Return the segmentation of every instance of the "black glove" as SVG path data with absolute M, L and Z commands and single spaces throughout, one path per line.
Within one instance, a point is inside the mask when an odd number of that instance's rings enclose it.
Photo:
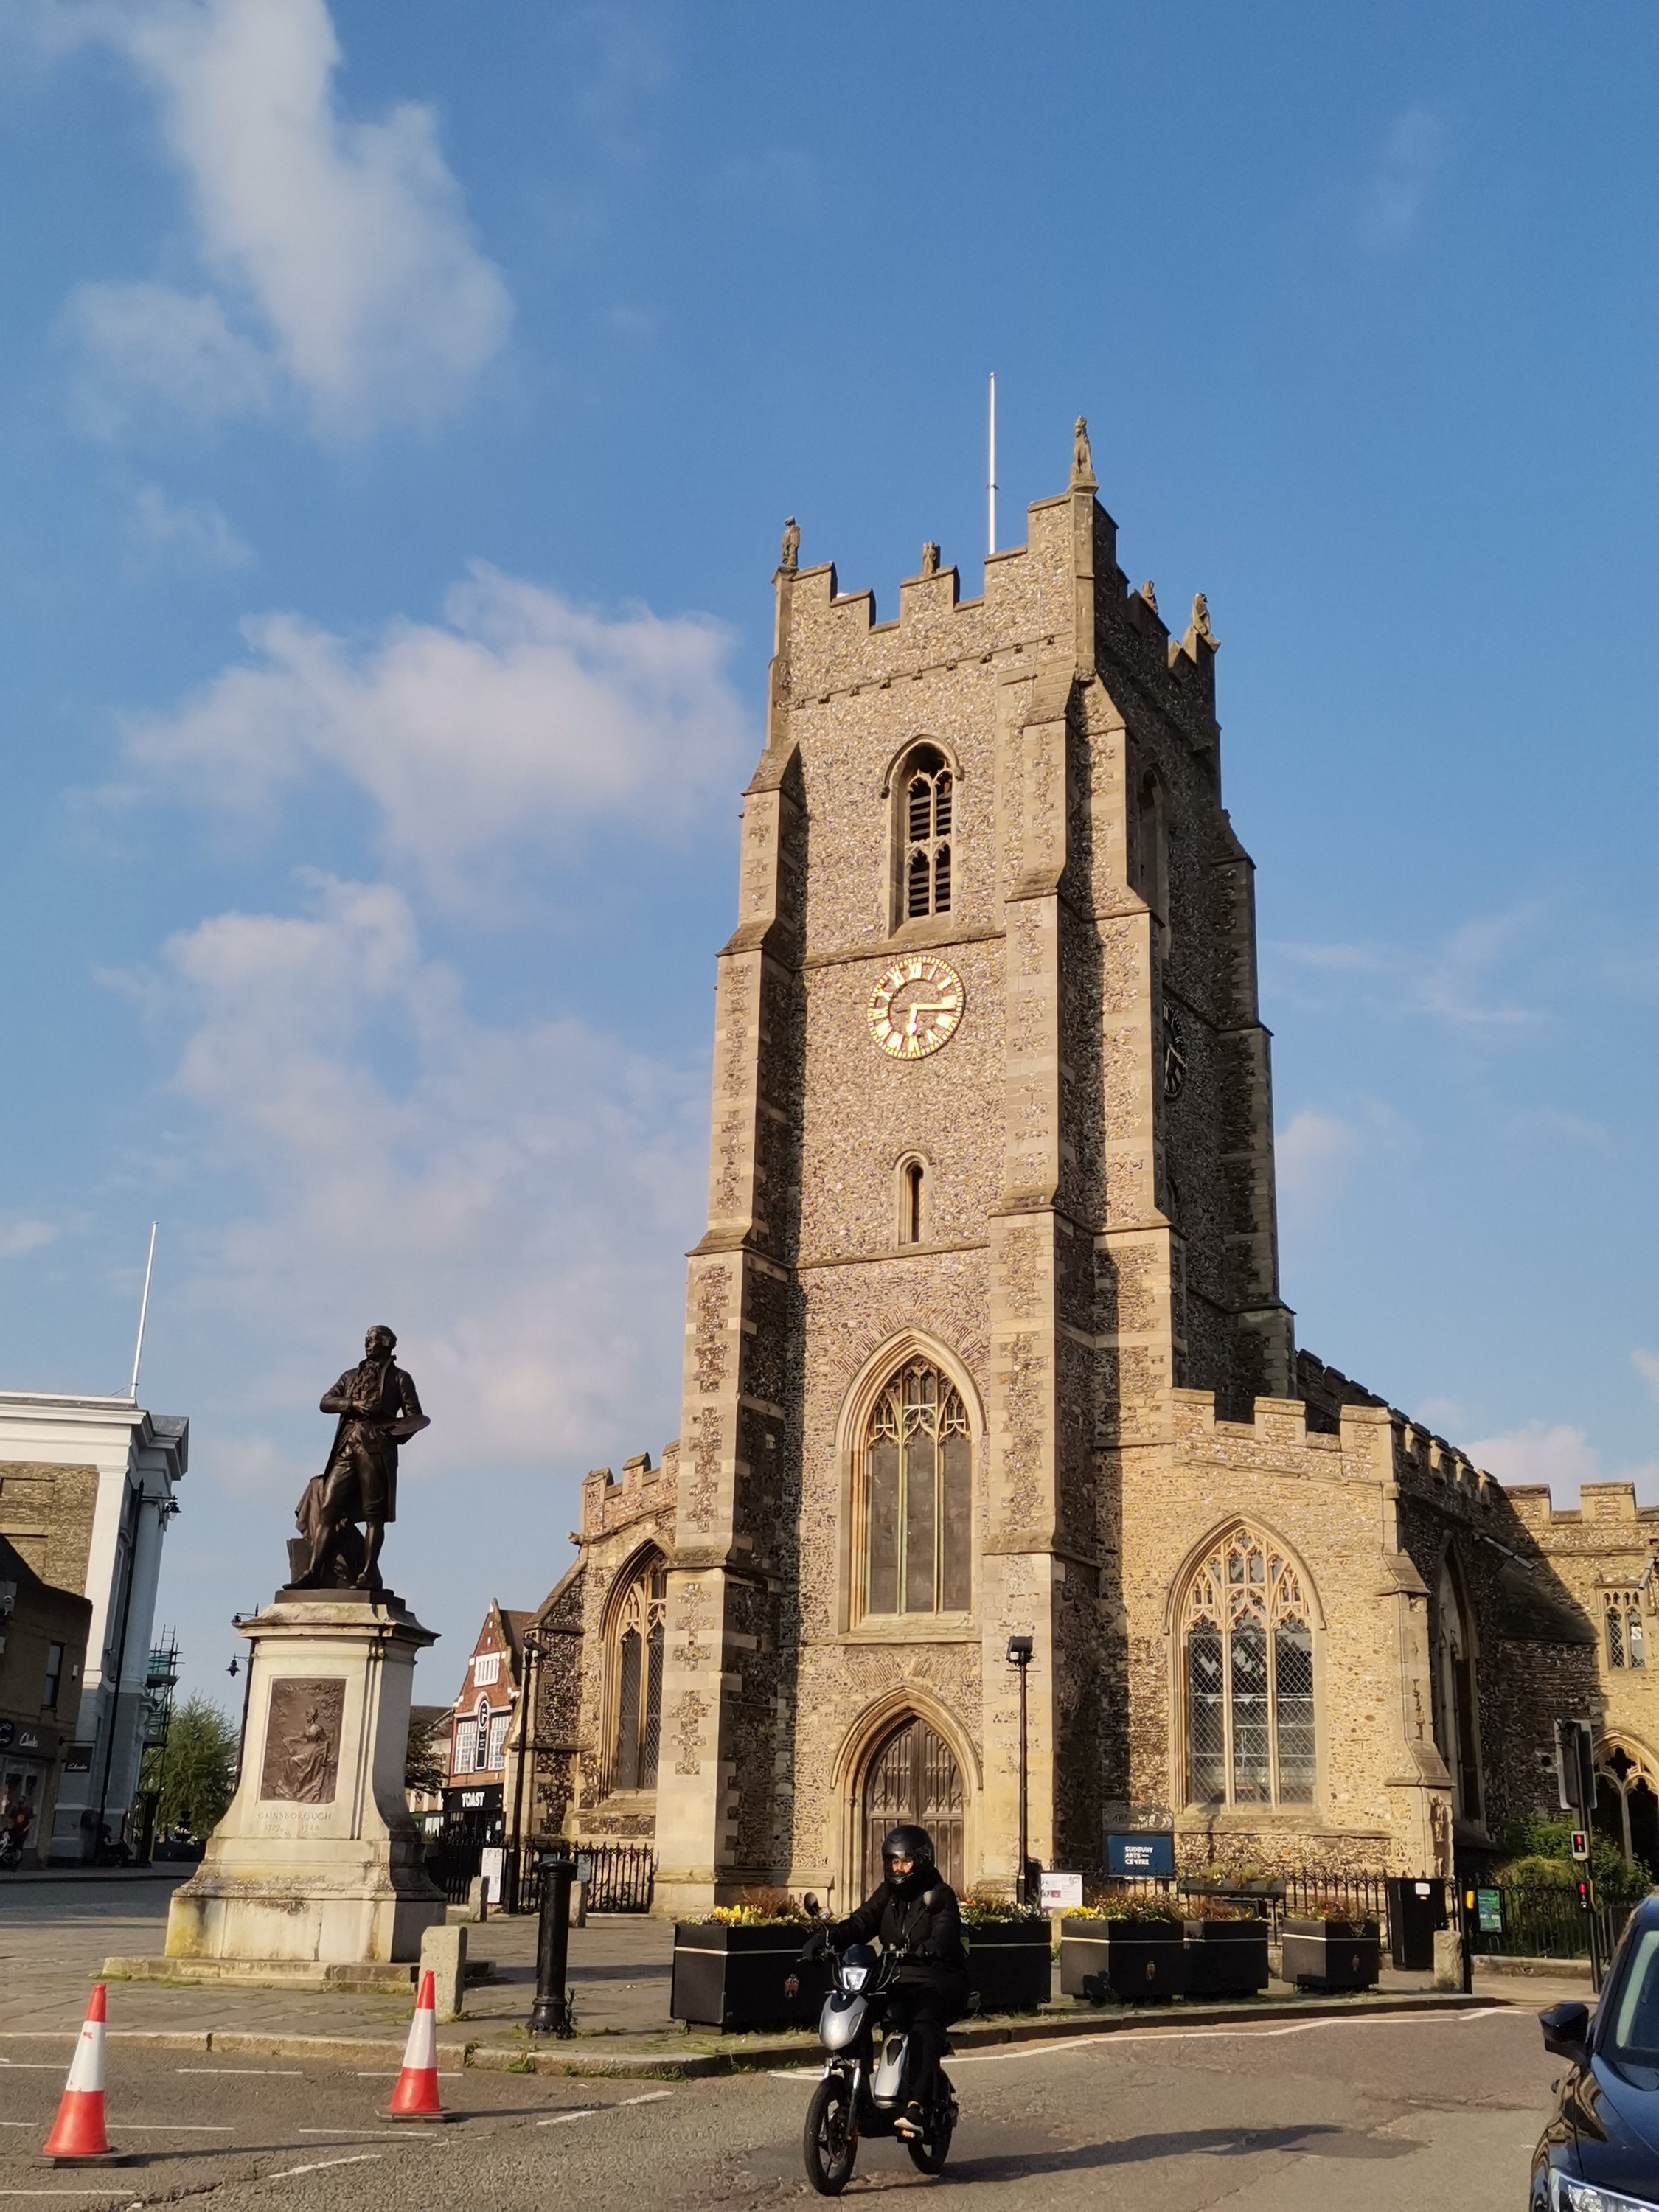
M 819 1959 L 830 1948 L 827 1931 L 821 1928 L 815 1928 L 810 1933 L 799 1954 L 802 1962 L 811 1962 Z
M 936 1962 L 939 1956 L 939 1948 L 933 1941 L 926 1941 L 912 1948 L 908 1955 L 920 1962 Z

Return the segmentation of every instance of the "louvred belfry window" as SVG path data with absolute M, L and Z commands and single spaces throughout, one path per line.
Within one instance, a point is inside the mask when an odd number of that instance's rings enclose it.
M 899 1370 L 879 1394 L 866 1431 L 862 1491 L 864 1582 L 862 1610 L 867 1617 L 966 1613 L 971 1606 L 972 1446 L 965 1407 L 956 1388 L 933 1364 L 918 1358 Z
M 902 782 L 903 850 L 902 920 L 913 920 L 950 912 L 952 902 L 951 840 L 953 826 L 953 778 L 942 756 L 932 746 L 921 746 L 911 757 Z
M 1200 1804 L 1276 1805 L 1310 1803 L 1315 1783 L 1315 1720 L 1311 1629 L 1308 1603 L 1295 1568 L 1265 1540 L 1242 1528 L 1228 1535 L 1200 1565 L 1190 1582 L 1183 1615 L 1188 1802 Z
M 666 1566 L 658 1555 L 636 1572 L 612 1617 L 611 1667 L 613 1691 L 614 1726 L 611 1785 L 617 1790 L 650 1790 L 655 1788 L 659 1751 L 666 1585 Z

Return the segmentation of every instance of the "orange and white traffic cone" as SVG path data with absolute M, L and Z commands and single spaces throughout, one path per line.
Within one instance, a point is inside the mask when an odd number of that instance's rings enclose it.
M 444 2122 L 453 2117 L 441 2108 L 438 2088 L 434 1975 L 429 1970 L 422 1976 L 417 2003 L 406 2045 L 403 2063 L 386 2118 Z
M 54 2124 L 41 2152 L 54 2166 L 108 2165 L 125 2162 L 122 2154 L 111 2150 L 106 2130 L 104 2046 L 106 1996 L 105 1984 L 95 1983 Z

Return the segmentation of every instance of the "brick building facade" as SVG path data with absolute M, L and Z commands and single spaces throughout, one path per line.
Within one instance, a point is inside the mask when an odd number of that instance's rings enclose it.
M 1006 1890 L 1016 1880 L 1019 1748 L 1011 1636 L 1028 1636 L 1030 1850 L 1046 1864 L 1096 1867 L 1109 1829 L 1171 1827 L 1183 1867 L 1443 1869 L 1554 1795 L 1540 1761 L 1557 1713 L 1610 1711 L 1598 1579 L 1618 1545 L 1618 1588 L 1644 1610 L 1655 1534 L 1632 1510 L 1599 1519 L 1583 1541 L 1366 1390 L 1297 1351 L 1278 1278 L 1269 1039 L 1257 1012 L 1252 866 L 1224 809 L 1207 605 L 1172 641 L 1150 585 L 1129 588 L 1079 422 L 1067 489 L 1030 508 L 1027 544 L 993 556 L 974 601 L 931 544 L 884 623 L 869 592 L 841 593 L 833 566 L 799 567 L 793 525 L 779 571 L 765 749 L 744 796 L 738 927 L 719 957 L 708 1231 L 690 1259 L 681 1437 L 662 1456 L 587 1478 L 576 1562 L 536 1617 L 550 1640 L 537 1721 L 537 1826 L 585 1838 L 653 1838 L 659 1911 L 684 1911 L 772 1883 L 848 1899 L 870 1878 L 872 1838 L 900 1814 L 927 1820 L 955 1879 Z M 1652 1773 L 1659 1730 L 1631 1718 L 1629 1751 Z

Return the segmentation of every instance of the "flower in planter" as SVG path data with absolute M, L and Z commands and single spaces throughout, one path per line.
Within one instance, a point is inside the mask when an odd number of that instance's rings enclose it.
M 1046 1921 L 1048 1916 L 1040 1908 L 1028 1905 L 999 1896 L 983 1896 L 969 1893 L 959 1901 L 960 1917 L 964 1926 L 1039 1923 Z
M 1080 1907 L 1068 1908 L 1064 1917 L 1068 1920 L 1089 1920 L 1139 1925 L 1179 1926 L 1183 1916 L 1173 1905 L 1159 1898 L 1143 1898 L 1122 1893 L 1108 1895 Z

